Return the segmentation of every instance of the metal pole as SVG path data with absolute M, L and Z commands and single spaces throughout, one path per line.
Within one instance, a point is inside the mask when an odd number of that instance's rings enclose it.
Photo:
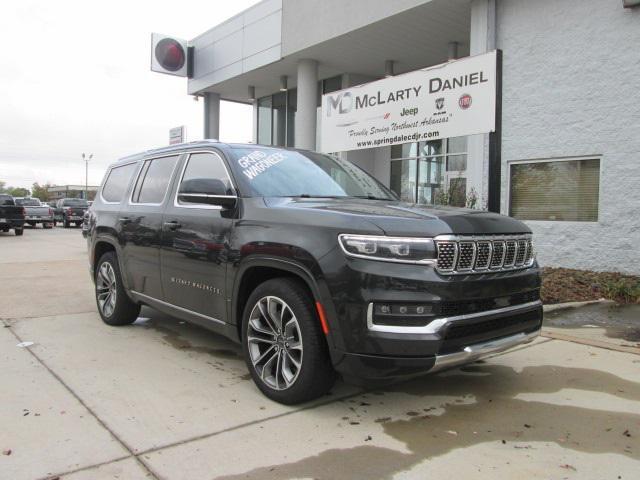
M 495 131 L 489 134 L 489 141 L 488 188 L 488 198 L 487 207 L 490 212 L 500 213 L 501 201 L 501 179 L 502 173 L 501 169 L 502 163 L 501 151 L 502 135 L 502 50 L 497 49 L 496 96 L 496 118 Z

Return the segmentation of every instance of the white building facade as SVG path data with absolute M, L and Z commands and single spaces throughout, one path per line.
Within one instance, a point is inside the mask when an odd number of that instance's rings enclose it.
M 640 274 L 640 86 L 640 8 L 626 6 L 619 0 L 265 0 L 190 41 L 194 49 L 194 75 L 189 81 L 189 94 L 205 97 L 205 138 L 219 138 L 220 99 L 254 104 L 253 136 L 256 143 L 319 150 L 322 94 L 493 50 L 502 51 L 502 92 L 497 134 L 482 134 L 335 153 L 366 170 L 409 202 L 488 208 L 523 219 L 535 233 L 538 258 L 542 265 Z

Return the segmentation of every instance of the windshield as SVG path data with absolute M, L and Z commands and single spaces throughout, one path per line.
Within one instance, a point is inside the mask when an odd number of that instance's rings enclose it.
M 232 150 L 236 157 L 232 159 L 233 168 L 237 172 L 236 177 L 245 191 L 253 196 L 352 197 L 391 200 L 397 199 L 393 193 L 371 176 L 350 162 L 318 153 L 256 148 L 241 148 Z
M 11 206 L 15 205 L 13 197 L 12 197 L 8 195 L 0 195 L 0 205 L 3 206 Z
M 63 202 L 63 206 L 71 206 L 84 207 L 88 206 L 88 204 L 86 200 L 80 199 L 65 199 Z
M 39 200 L 29 198 L 31 199 L 16 199 L 16 204 L 22 206 L 40 206 L 40 204 Z

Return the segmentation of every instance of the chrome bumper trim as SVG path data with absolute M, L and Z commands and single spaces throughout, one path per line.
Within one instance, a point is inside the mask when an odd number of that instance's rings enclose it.
M 540 330 L 528 334 L 522 333 L 465 347 L 462 351 L 443 355 L 437 355 L 435 363 L 430 372 L 434 372 L 440 370 L 472 362 L 486 356 L 504 351 L 518 345 L 532 342 L 539 334 Z
M 367 326 L 370 331 L 392 333 L 415 334 L 432 334 L 436 333 L 446 325 L 452 322 L 478 318 L 505 313 L 517 313 L 521 311 L 536 308 L 542 306 L 540 299 L 535 301 L 476 313 L 440 318 L 434 320 L 424 326 L 399 326 L 377 325 L 373 323 L 373 302 L 369 303 L 367 310 Z

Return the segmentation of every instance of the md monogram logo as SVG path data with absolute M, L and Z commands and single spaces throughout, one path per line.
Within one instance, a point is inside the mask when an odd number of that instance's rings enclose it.
M 351 92 L 346 92 L 335 95 L 331 95 L 327 97 L 327 117 L 331 116 L 332 111 L 337 110 L 338 113 L 341 114 L 347 113 L 351 111 L 353 107 L 353 97 Z

